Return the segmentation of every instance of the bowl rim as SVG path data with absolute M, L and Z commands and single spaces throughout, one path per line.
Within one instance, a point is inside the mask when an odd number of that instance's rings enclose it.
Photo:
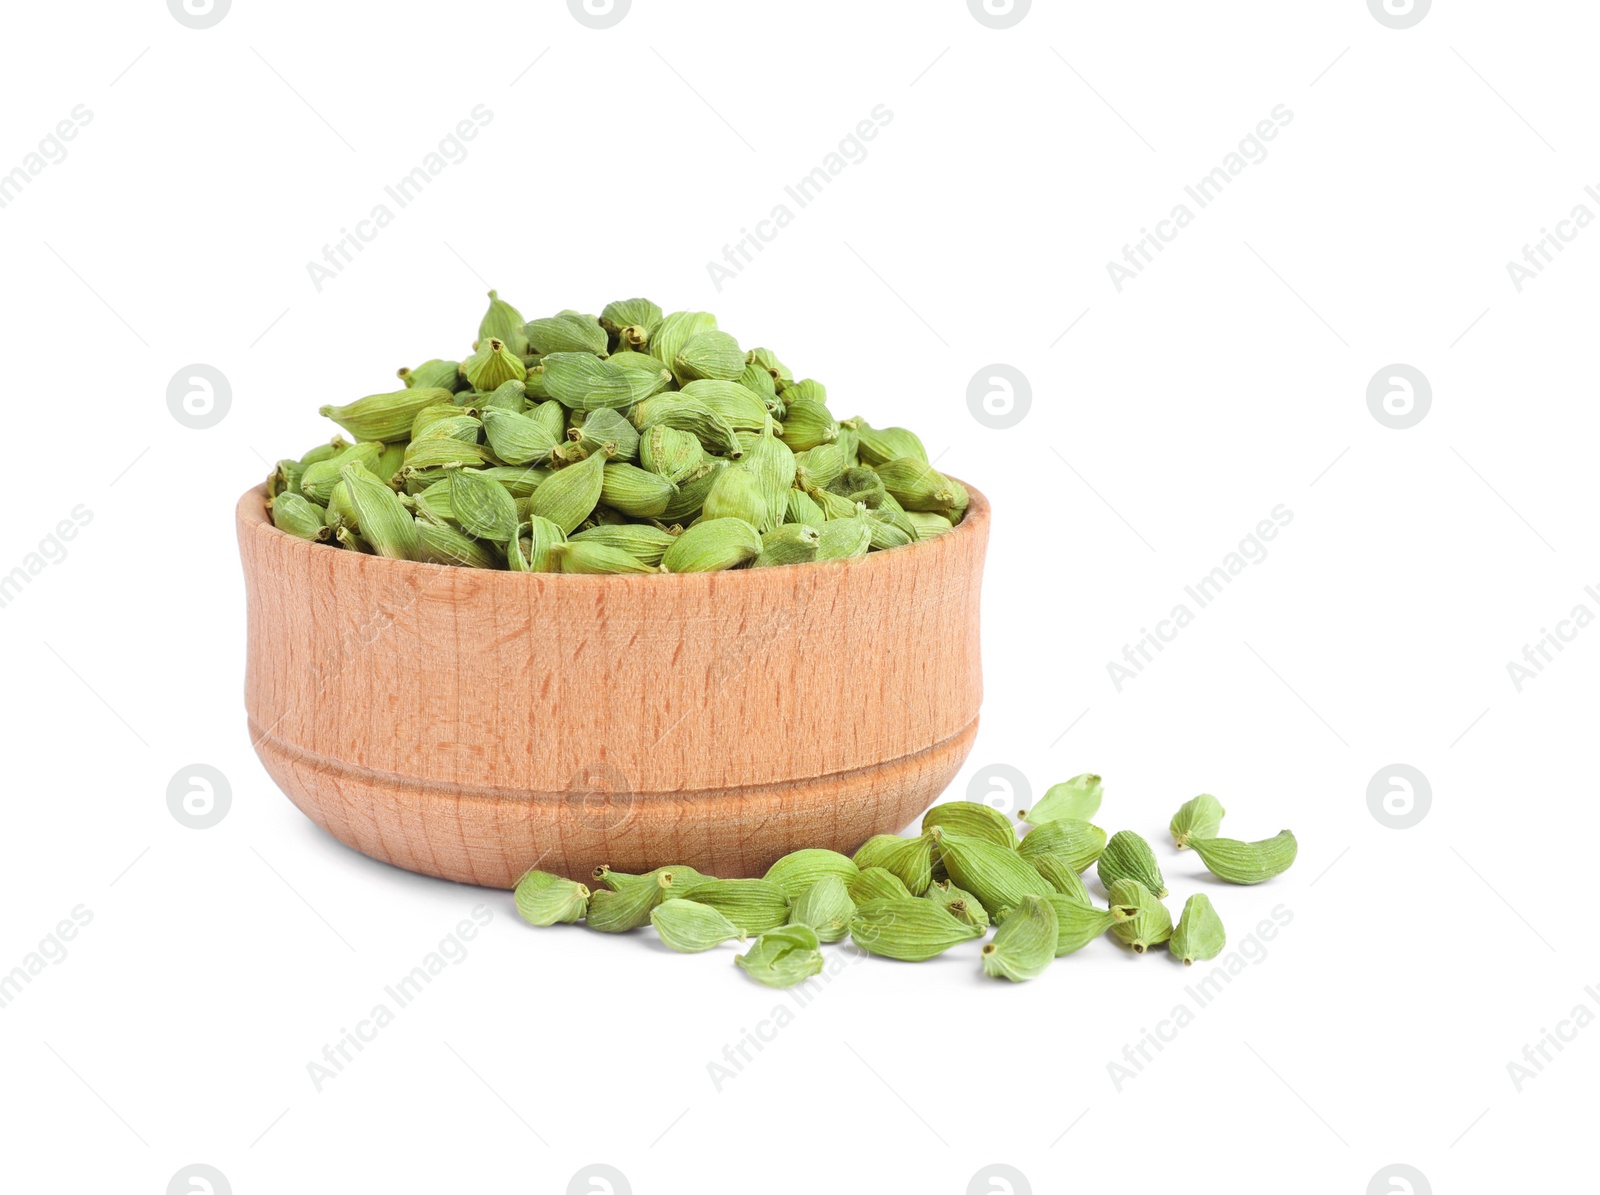
M 408 570 L 423 570 L 413 576 L 438 578 L 442 575 L 470 577 L 526 577 L 569 586 L 593 586 L 614 589 L 624 585 L 662 586 L 701 583 L 714 579 L 719 584 L 758 583 L 735 578 L 767 578 L 812 575 L 849 569 L 894 567 L 892 560 L 907 560 L 914 552 L 919 560 L 932 551 L 951 552 L 975 535 L 986 535 L 991 515 L 991 504 L 981 491 L 957 477 L 970 496 L 967 515 L 947 534 L 890 549 L 869 552 L 860 557 L 786 565 L 757 569 L 743 568 L 710 572 L 600 575 L 555 573 L 515 573 L 508 569 L 482 569 L 382 557 L 335 548 L 286 533 L 272 524 L 266 505 L 266 481 L 260 482 L 243 493 L 236 505 L 236 521 L 239 535 L 264 533 L 290 542 L 289 551 L 329 552 L 331 564 L 342 559 L 358 567 L 396 568 L 402 578 Z

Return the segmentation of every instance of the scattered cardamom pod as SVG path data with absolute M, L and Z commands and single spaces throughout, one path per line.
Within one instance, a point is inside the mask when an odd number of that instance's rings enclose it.
M 1108 887 L 1112 913 L 1121 910 L 1125 916 L 1110 927 L 1114 936 L 1141 955 L 1150 947 L 1169 941 L 1173 928 L 1170 913 L 1157 897 L 1140 881 L 1131 878 L 1117 879 Z
M 806 848 L 783 856 L 769 868 L 764 878 L 778 887 L 790 899 L 798 898 L 823 878 L 830 875 L 840 878 L 847 886 L 858 875 L 859 869 L 850 858 L 838 852 L 820 848 Z
M 982 904 L 975 896 L 956 886 L 946 879 L 932 883 L 923 898 L 938 904 L 958 919 L 971 926 L 986 931 L 990 925 L 990 919 Z
M 931 882 L 933 838 L 925 834 L 912 839 L 893 835 L 878 835 L 868 840 L 855 854 L 853 861 L 859 869 L 881 868 L 896 876 L 913 896 L 921 896 Z
M 533 870 L 524 874 L 515 885 L 514 899 L 517 911 L 523 919 L 536 926 L 546 927 L 560 923 L 573 923 L 585 917 L 591 893 L 586 886 L 549 873 Z
M 793 986 L 821 972 L 825 962 L 819 948 L 818 935 L 809 927 L 802 925 L 789 925 L 762 933 L 752 948 L 744 955 L 737 957 L 735 961 L 751 978 L 769 987 L 782 988 Z
M 1177 848 L 1181 850 L 1188 847 L 1192 838 L 1215 838 L 1225 814 L 1224 808 L 1217 799 L 1209 794 L 1200 794 L 1183 804 L 1172 819 L 1169 828 Z
M 1025 895 L 1045 896 L 1054 891 L 1052 885 L 1043 877 L 1015 850 L 1004 848 L 986 840 L 945 831 L 935 825 L 928 833 L 934 840 L 952 881 L 978 898 L 991 918 L 997 921 L 1005 910 L 1015 908 Z
M 1109 908 L 1103 909 L 1092 905 L 1086 900 L 1081 902 L 1062 893 L 1043 898 L 1052 906 L 1057 916 L 1058 934 L 1055 953 L 1058 958 L 1075 952 L 1111 929 L 1115 924 L 1129 917 L 1125 911 Z
M 793 900 L 790 913 L 790 923 L 810 927 L 822 943 L 837 942 L 847 935 L 855 910 L 855 905 L 849 894 L 845 881 L 837 874 L 826 874 Z
M 1018 838 L 1010 819 L 988 804 L 964 800 L 955 800 L 934 805 L 923 816 L 920 827 L 926 832 L 934 826 L 970 837 L 983 839 L 1003 848 L 1018 849 Z
M 1148 841 L 1132 831 L 1119 831 L 1111 836 L 1098 858 L 1097 875 L 1108 892 L 1116 881 L 1123 879 L 1135 879 L 1158 898 L 1167 896 L 1167 888 Z
M 679 953 L 700 953 L 732 939 L 745 940 L 747 935 L 717 909 L 690 898 L 667 899 L 651 910 L 649 918 L 664 945 Z
M 1226 935 L 1220 919 L 1207 896 L 1203 894 L 1195 894 L 1188 898 L 1170 940 L 1169 949 L 1173 956 L 1180 959 L 1186 965 L 1190 965 L 1196 960 L 1208 960 L 1220 954 L 1226 943 Z
M 1043 973 L 1055 956 L 1058 940 L 1058 922 L 1056 912 L 1049 900 L 1030 895 L 1022 898 L 1000 923 L 994 939 L 984 945 L 981 952 L 981 964 L 986 975 L 1018 982 L 1032 979 Z
M 789 918 L 789 900 L 780 886 L 763 879 L 707 879 L 691 887 L 692 899 L 717 909 L 744 932 L 751 934 L 761 934 L 786 923 Z
M 1297 842 L 1292 832 L 1284 830 L 1272 838 L 1248 843 L 1232 839 L 1192 837 L 1189 843 L 1212 873 L 1226 882 L 1243 885 L 1258 884 L 1281 874 L 1291 866 L 1297 856 Z
M 1104 830 L 1088 822 L 1071 819 L 1062 819 L 1037 825 L 1024 835 L 1018 847 L 1020 855 L 1032 861 L 1049 855 L 1074 873 L 1081 873 L 1100 859 L 1107 844 L 1107 837 Z
M 1018 811 L 1018 818 L 1035 826 L 1054 820 L 1068 820 L 1090 821 L 1100 808 L 1103 791 L 1101 776 L 1090 774 L 1085 774 L 1052 786 L 1032 809 Z
M 913 898 L 903 881 L 893 873 L 881 867 L 870 866 L 859 870 L 857 874 L 849 883 L 849 895 L 858 906 L 870 901 L 884 899 Z
M 983 930 L 959 919 L 935 902 L 909 896 L 859 902 L 851 925 L 851 938 L 856 945 L 871 954 L 911 962 L 926 961 L 961 943 L 983 936 Z

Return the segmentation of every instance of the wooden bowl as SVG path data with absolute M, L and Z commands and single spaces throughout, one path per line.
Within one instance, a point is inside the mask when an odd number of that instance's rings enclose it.
M 599 863 L 630 874 L 674 863 L 727 877 L 761 875 L 779 856 L 804 846 L 852 852 L 871 834 L 899 831 L 938 796 L 954 777 L 975 738 L 980 701 L 979 599 L 991 508 L 975 489 L 964 522 L 939 538 L 846 561 L 703 574 L 632 576 L 517 574 L 385 559 L 304 541 L 271 526 L 260 486 L 243 495 L 235 512 L 248 600 L 247 708 L 253 745 L 272 778 L 306 815 L 338 840 L 376 859 L 449 880 L 508 889 L 531 866 L 585 880 Z

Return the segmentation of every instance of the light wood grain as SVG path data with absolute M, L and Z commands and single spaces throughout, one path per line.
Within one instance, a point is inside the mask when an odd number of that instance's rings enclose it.
M 948 785 L 971 747 L 980 706 L 979 599 L 990 508 L 980 493 L 954 533 L 851 561 L 709 574 L 602 577 L 495 572 L 388 560 L 301 541 L 270 526 L 260 486 L 241 497 L 236 513 L 249 610 L 246 703 L 252 742 L 273 779 L 310 818 L 341 841 L 377 859 L 450 880 L 507 888 L 531 866 L 584 879 L 601 862 L 631 873 L 674 862 L 724 876 L 756 875 L 789 850 L 821 845 L 850 852 L 870 835 L 904 827 Z

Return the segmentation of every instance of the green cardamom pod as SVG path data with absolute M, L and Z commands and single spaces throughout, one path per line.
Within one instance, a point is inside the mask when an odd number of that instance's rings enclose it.
M 359 463 L 350 463 L 341 470 L 341 479 L 348 488 L 349 500 L 362 539 L 380 556 L 414 561 L 420 557 L 420 544 L 415 520 L 395 491 Z
M 957 494 L 949 479 L 935 470 L 925 460 L 914 457 L 902 457 L 876 465 L 876 470 L 887 491 L 895 497 L 905 509 L 931 512 L 948 516 L 957 509 Z
M 1105 933 L 1127 917 L 1126 913 L 1095 907 L 1086 900 L 1081 903 L 1064 894 L 1057 894 L 1045 898 L 1057 914 L 1058 932 L 1055 954 L 1060 957 L 1073 953 Z
M 907 429 L 895 427 L 876 429 L 870 427 L 865 420 L 858 417 L 847 421 L 858 437 L 858 454 L 863 463 L 874 466 L 885 464 L 892 460 L 907 458 L 927 462 L 928 458 L 926 450 L 919 437 Z
M 736 380 L 743 386 L 762 396 L 764 400 L 776 400 L 776 390 L 773 376 L 762 367 L 753 363 L 747 363 Z M 774 404 L 769 403 L 768 410 L 774 409 Z
M 647 344 L 648 330 L 663 319 L 662 309 L 652 301 L 641 297 L 608 303 L 601 313 L 599 323 L 610 334 L 631 341 L 633 339 L 622 335 L 627 331 L 636 332 L 639 345 Z
M 932 883 L 923 898 L 935 902 L 958 919 L 971 926 L 986 931 L 990 924 L 990 919 L 982 904 L 976 897 L 945 879 Z
M 698 437 L 692 433 L 660 423 L 641 433 L 639 443 L 639 460 L 641 465 L 672 483 L 678 484 L 699 473 L 707 459 L 706 453 Z
M 600 865 L 593 870 L 591 877 L 596 884 L 613 891 L 620 891 L 629 886 L 659 884 L 663 876 L 671 878 L 670 898 L 684 897 L 694 888 L 715 878 L 699 872 L 691 866 L 678 864 L 662 866 L 642 874 L 635 874 L 616 872 L 607 865 Z
M 751 564 L 755 568 L 772 567 L 793 564 L 808 563 L 816 559 L 820 534 L 816 528 L 796 523 L 778 525 L 762 535 L 762 551 Z
M 479 344 L 493 338 L 504 342 L 509 350 L 519 357 L 528 355 L 529 346 L 524 330 L 525 320 L 515 307 L 499 299 L 496 291 L 491 289 L 488 296 L 490 301 L 489 308 L 480 322 L 478 337 Z
M 776 382 L 792 383 L 792 371 L 780 361 L 772 350 L 757 346 L 746 353 L 746 363 L 753 364 L 766 371 Z
M 419 542 L 419 559 L 429 563 L 498 570 L 502 564 L 485 545 L 448 525 L 419 518 L 416 523 Z
M 524 874 L 516 883 L 514 895 L 517 911 L 523 919 L 536 926 L 546 927 L 560 923 L 573 923 L 585 917 L 591 892 L 586 886 L 546 872 L 533 870 Z
M 711 330 L 698 333 L 686 341 L 670 363 L 674 374 L 682 384 L 703 379 L 732 381 L 742 374 L 745 365 L 743 353 L 734 337 L 723 331 Z
M 1100 775 L 1084 774 L 1052 786 L 1031 810 L 1019 810 L 1018 819 L 1036 825 L 1055 820 L 1069 820 L 1090 821 L 1100 808 L 1103 792 L 1103 784 Z
M 859 869 L 880 867 L 892 873 L 903 882 L 912 896 L 919 896 L 926 891 L 932 880 L 932 854 L 935 842 L 931 835 L 925 834 L 912 838 L 905 838 L 895 835 L 878 835 L 869 839 L 855 853 L 853 860 Z
M 271 502 L 270 511 L 274 526 L 301 539 L 322 542 L 332 538 L 332 530 L 324 523 L 324 511 L 301 494 L 287 491 L 277 495 Z
M 479 418 L 464 413 L 458 408 L 454 408 L 455 413 L 449 416 L 429 420 L 420 432 L 412 437 L 413 441 L 425 439 L 452 439 L 476 447 L 483 425 Z M 385 453 L 391 446 L 401 449 L 401 460 L 403 464 L 410 447 L 409 443 L 386 446 Z
M 857 876 L 859 869 L 850 858 L 838 852 L 821 848 L 805 848 L 783 856 L 769 868 L 764 878 L 769 882 L 775 884 L 791 899 L 798 897 L 826 876 L 836 876 L 848 885 Z
M 558 525 L 537 514 L 530 514 L 527 519 L 528 535 L 513 542 L 514 551 L 508 551 L 508 562 L 513 571 L 547 573 L 560 571 L 554 555 L 556 547 L 566 541 L 566 535 Z
M 450 504 L 456 521 L 467 535 L 503 544 L 517 531 L 518 523 L 515 499 L 505 487 L 473 470 L 456 467 L 450 470 Z
M 529 511 L 547 519 L 570 536 L 601 501 L 604 482 L 604 468 L 607 458 L 604 452 L 598 452 L 577 463 L 556 471 L 532 493 Z
M 1047 852 L 1041 852 L 1025 858 L 1041 876 L 1047 880 L 1057 893 L 1086 905 L 1092 903 L 1091 896 L 1079 873 L 1060 855 Z
M 1017 907 L 1024 895 L 1045 896 L 1054 890 L 1050 883 L 1016 852 L 983 839 L 946 831 L 936 825 L 928 832 L 935 842 L 952 882 L 978 897 L 992 919 L 998 920 L 1004 910 Z
M 469 415 L 469 412 L 453 403 L 437 403 L 425 407 L 413 417 L 409 439 L 423 438 L 432 426 L 439 423 L 452 421 Z M 403 456 L 404 444 L 399 444 L 401 449 Z
M 625 408 L 640 402 L 664 388 L 671 380 L 671 373 L 664 368 L 655 374 L 622 367 L 584 352 L 554 352 L 542 359 L 542 389 L 547 395 L 571 409 L 586 411 L 604 407 Z
M 586 921 L 589 928 L 602 932 L 624 932 L 649 924 L 651 912 L 673 893 L 674 875 L 673 871 L 663 871 L 652 878 L 640 877 L 644 882 L 622 884 L 616 888 L 602 888 L 593 892 L 589 899 Z
M 694 900 L 718 909 L 739 928 L 750 934 L 761 934 L 785 924 L 789 917 L 789 900 L 780 887 L 763 879 L 713 879 L 697 885 L 692 889 Z
M 871 526 L 863 512 L 859 517 L 844 519 L 829 519 L 819 531 L 818 550 L 816 559 L 820 561 L 846 559 L 866 555 L 870 548 L 871 538 Z
M 528 498 L 541 483 L 552 475 L 550 470 L 539 468 L 528 468 L 512 466 L 495 466 L 480 470 L 482 475 L 506 487 L 514 498 L 521 499 Z
M 629 412 L 629 419 L 643 435 L 657 425 L 664 425 L 696 435 L 706 452 L 734 456 L 742 455 L 743 450 L 735 431 L 723 417 L 705 403 L 685 396 L 680 392 L 669 392 L 639 401 Z
M 926 961 L 955 946 L 982 936 L 984 931 L 959 919 L 935 902 L 912 897 L 858 901 L 855 917 L 851 921 L 851 938 L 856 945 L 871 954 L 911 962 Z
M 704 312 L 685 312 L 668 313 L 648 330 L 648 352 L 667 366 L 671 366 L 674 360 L 693 337 L 702 332 L 717 330 L 717 322 L 714 315 Z
M 602 575 L 649 574 L 661 572 L 659 567 L 649 565 L 623 550 L 602 544 L 570 539 L 551 548 L 549 559 L 558 571 L 569 574 Z
M 561 441 L 550 434 L 544 422 L 518 413 L 490 408 L 482 412 L 483 429 L 489 445 L 499 459 L 509 465 L 524 465 L 536 462 L 547 463 Z
M 453 393 L 463 388 L 466 379 L 460 374 L 460 362 L 449 360 L 433 359 L 413 368 L 401 368 L 397 375 L 408 388 L 417 389 L 441 388 Z
M 1119 879 L 1136 880 L 1158 898 L 1167 896 L 1167 889 L 1151 848 L 1146 840 L 1132 831 L 1119 831 L 1110 837 L 1098 859 L 1097 875 L 1108 892 Z
M 1197 960 L 1209 960 L 1219 955 L 1227 942 L 1224 928 L 1208 897 L 1202 893 L 1188 898 L 1170 940 L 1169 948 L 1173 956 L 1180 959 L 1187 966 Z
M 870 510 L 880 506 L 887 492 L 882 479 L 875 470 L 867 467 L 857 467 L 846 470 L 824 489 L 824 493 L 840 500 L 832 505 L 847 513 L 845 517 L 854 512 L 857 505 L 864 505 Z
M 825 488 L 843 475 L 847 468 L 842 450 L 836 442 L 821 445 L 794 455 L 794 485 L 803 490 Z
M 795 453 L 774 434 L 773 420 L 768 415 L 764 428 L 747 447 L 740 465 L 750 470 L 758 479 L 763 500 L 763 519 L 755 525 L 764 533 L 782 525 L 787 513 L 788 493 L 796 478 L 797 470 Z
M 451 464 L 472 467 L 485 463 L 488 458 L 483 446 L 448 437 L 428 437 L 423 439 L 410 441 L 406 447 L 404 473 L 413 476 L 428 470 L 441 469 Z
M 1083 872 L 1101 857 L 1107 843 L 1107 837 L 1103 829 L 1085 821 L 1062 819 L 1034 827 L 1022 839 L 1018 849 L 1023 857 L 1031 860 L 1042 856 L 1053 856 L 1075 874 Z
M 421 388 L 369 395 L 344 406 L 324 405 L 318 412 L 329 418 L 360 441 L 397 441 L 409 438 L 412 422 L 418 412 L 431 405 L 449 403 L 452 391 L 441 388 Z
M 1005 849 L 1018 849 L 1018 839 L 1010 819 L 988 804 L 963 800 L 956 800 L 934 805 L 923 815 L 921 827 L 925 832 L 935 826 L 966 836 L 985 840 Z
M 825 405 L 827 395 L 826 388 L 822 383 L 814 379 L 807 378 L 797 381 L 790 379 L 777 380 L 779 383 L 777 387 L 786 403 L 791 403 L 797 400 L 806 400 Z
M 1209 794 L 1200 794 L 1183 804 L 1172 819 L 1169 828 L 1178 850 L 1187 849 L 1192 838 L 1216 838 L 1226 810 L 1215 797 Z
M 827 521 L 822 509 L 810 495 L 800 488 L 791 488 L 787 494 L 785 522 L 812 526 L 820 531 Z
M 790 399 L 786 390 L 784 397 L 786 408 L 781 439 L 793 450 L 798 453 L 838 440 L 840 427 L 825 405 L 812 399 Z
M 603 472 L 601 500 L 607 505 L 627 515 L 637 518 L 651 518 L 661 516 L 679 494 L 678 487 L 659 475 L 631 464 L 615 462 L 606 464 Z
M 492 391 L 508 380 L 526 380 L 527 369 L 521 355 L 513 353 L 502 340 L 492 337 L 479 343 L 475 352 L 462 363 L 462 370 L 469 383 L 476 389 L 482 391 Z
M 648 524 L 630 523 L 621 525 L 602 525 L 580 531 L 571 537 L 572 542 L 597 544 L 625 552 L 654 571 L 660 565 L 663 554 L 676 538 L 672 533 Z
M 1025 895 L 1000 923 L 994 939 L 983 946 L 980 960 L 986 975 L 1018 982 L 1032 979 L 1043 973 L 1055 956 L 1058 939 L 1058 922 L 1056 913 L 1049 900 Z
M 346 446 L 332 455 L 315 461 L 303 469 L 300 479 L 300 491 L 314 503 L 324 505 L 328 503 L 346 465 L 357 463 L 371 471 L 376 465 L 383 452 L 383 444 L 379 442 L 364 442 Z
M 610 445 L 614 450 L 612 461 L 628 462 L 638 460 L 640 444 L 640 434 L 622 414 L 610 408 L 600 408 L 583 414 L 581 423 L 568 432 L 569 446 L 581 450 L 581 455 L 586 455 Z
M 716 909 L 692 899 L 667 899 L 651 911 L 650 920 L 664 945 L 675 951 L 683 953 L 700 953 L 733 939 L 744 941 L 747 935 Z
M 824 876 L 794 899 L 791 907 L 790 924 L 803 925 L 813 930 L 820 942 L 829 943 L 840 941 L 848 934 L 855 907 L 844 880 L 836 873 Z
M 769 987 L 788 988 L 823 971 L 824 960 L 819 948 L 818 935 L 808 927 L 801 925 L 789 925 L 762 933 L 750 950 L 734 960 L 751 978 Z
M 954 529 L 954 524 L 945 516 L 928 512 L 906 512 L 906 517 L 916 531 L 918 539 L 931 539 Z
M 1191 837 L 1189 843 L 1214 875 L 1227 882 L 1244 885 L 1261 883 L 1286 871 L 1293 863 L 1297 854 L 1297 842 L 1292 832 L 1284 830 L 1272 838 L 1248 843 L 1232 839 Z
M 662 563 L 666 571 L 676 573 L 719 571 L 734 568 L 754 560 L 761 552 L 761 538 L 754 526 L 739 518 L 725 517 L 699 522 L 680 535 L 664 554 Z
M 586 353 L 597 357 L 605 354 L 609 345 L 606 331 L 595 317 L 569 309 L 547 318 L 536 319 L 527 323 L 524 329 L 529 350 L 547 356 L 557 353 Z
M 759 533 L 767 521 L 766 500 L 759 477 L 741 461 L 733 464 L 720 472 L 706 496 L 703 506 L 705 519 L 737 519 L 749 524 Z
M 870 901 L 883 899 L 914 898 L 902 880 L 893 873 L 879 866 L 870 866 L 859 870 L 857 874 L 849 883 L 849 893 L 853 901 L 859 906 Z
M 703 403 L 718 413 L 737 432 L 760 432 L 766 427 L 770 414 L 767 406 L 759 394 L 737 382 L 728 380 L 692 380 L 683 386 L 680 392 L 686 398 Z
M 1126 919 L 1118 920 L 1111 928 L 1114 936 L 1141 955 L 1150 947 L 1169 941 L 1173 927 L 1169 911 L 1145 885 L 1136 879 L 1125 878 L 1108 885 L 1112 912 L 1121 909 Z

